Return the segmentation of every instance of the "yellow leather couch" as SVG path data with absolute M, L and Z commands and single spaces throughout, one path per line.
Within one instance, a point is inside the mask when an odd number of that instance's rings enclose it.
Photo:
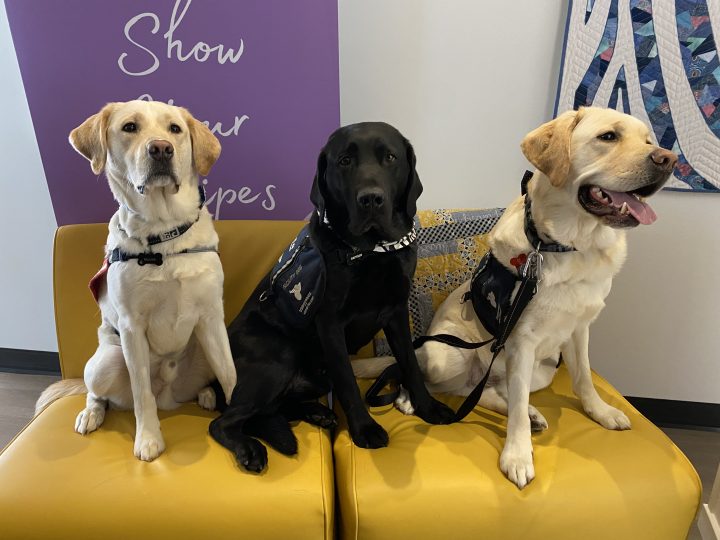
M 344 539 L 415 539 L 474 538 L 503 539 L 657 540 L 685 538 L 700 501 L 701 487 L 695 470 L 675 445 L 602 379 L 594 377 L 600 392 L 610 403 L 624 410 L 634 424 L 630 432 L 608 432 L 586 417 L 571 390 L 568 373 L 562 368 L 550 388 L 532 395 L 532 401 L 549 420 L 550 429 L 534 437 L 537 478 L 521 492 L 503 477 L 496 464 L 504 439 L 505 418 L 479 408 L 460 424 L 431 427 L 388 406 L 372 412 L 390 434 L 390 447 L 367 451 L 353 446 L 343 421 L 332 442 L 328 433 L 303 423 L 294 428 L 301 446 L 298 457 L 288 458 L 270 450 L 270 466 L 261 476 L 240 472 L 231 455 L 210 439 L 206 429 L 213 415 L 192 404 L 159 415 L 168 450 L 152 464 L 138 461 L 132 455 L 133 414 L 110 410 L 102 428 L 86 437 L 73 433 L 74 418 L 85 402 L 81 396 L 62 398 L 35 418 L 0 455 L 0 538 L 182 539 L 189 538 L 317 539 L 338 536 Z M 107 225 L 79 225 L 59 228 L 55 246 L 55 302 L 59 350 L 63 377 L 80 377 L 85 360 L 94 352 L 99 314 L 86 283 L 99 266 Z M 217 221 L 225 280 L 226 319 L 231 321 L 255 286 L 301 226 L 300 222 Z M 458 407 L 460 398 L 444 398 L 451 406 Z

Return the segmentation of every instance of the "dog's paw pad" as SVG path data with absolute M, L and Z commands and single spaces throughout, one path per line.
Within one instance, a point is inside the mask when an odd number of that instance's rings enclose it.
M 204 387 L 198 394 L 198 403 L 201 408 L 212 411 L 215 410 L 216 404 L 216 395 L 214 390 L 210 387 Z
M 337 417 L 331 410 L 325 413 L 321 413 L 313 414 L 308 417 L 307 421 L 313 425 L 326 429 L 331 429 L 337 426 Z
M 529 411 L 529 415 L 531 427 L 531 431 L 535 433 L 545 431 L 548 427 L 548 422 L 544 417 L 538 410 L 531 406 L 530 405 Z
M 236 457 L 238 464 L 250 472 L 259 473 L 266 467 L 268 462 L 267 451 L 264 445 L 255 439 L 250 438 L 238 444 L 235 450 Z
M 507 478 L 521 489 L 525 487 L 534 479 L 535 475 L 532 451 L 525 451 L 506 447 L 503 451 L 500 457 L 500 468 Z
M 136 437 L 136 441 L 134 447 L 134 455 L 139 459 L 143 461 L 151 461 L 157 458 L 165 449 L 165 445 L 162 436 L 156 435 L 144 434 Z
M 80 434 L 84 435 L 94 431 L 103 423 L 105 413 L 104 409 L 96 408 L 86 408 L 77 416 L 75 424 L 75 431 Z

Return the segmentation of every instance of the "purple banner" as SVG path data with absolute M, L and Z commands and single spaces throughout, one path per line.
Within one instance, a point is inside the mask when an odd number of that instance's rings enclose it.
M 337 0 L 5 0 L 9 21 L 58 225 L 107 221 L 117 207 L 105 182 L 94 177 L 87 162 L 74 152 L 67 141 L 69 131 L 108 102 L 147 98 L 187 107 L 199 119 L 205 121 L 223 144 L 222 156 L 208 177 L 202 179 L 207 191 L 209 211 L 218 219 L 301 219 L 310 212 L 309 192 L 319 151 L 330 132 L 339 126 Z

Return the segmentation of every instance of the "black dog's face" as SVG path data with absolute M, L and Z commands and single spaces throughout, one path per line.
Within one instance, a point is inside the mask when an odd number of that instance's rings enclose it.
M 369 241 L 398 240 L 410 230 L 416 210 L 416 202 L 423 189 L 415 169 L 415 156 L 412 146 L 397 130 L 388 124 L 377 122 L 367 122 L 342 127 L 332 134 L 318 159 L 318 167 L 310 199 L 321 214 L 325 213 L 332 227 L 353 237 Z

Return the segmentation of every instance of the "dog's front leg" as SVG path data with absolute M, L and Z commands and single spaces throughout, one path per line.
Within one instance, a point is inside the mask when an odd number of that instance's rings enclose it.
M 448 424 L 453 421 L 454 413 L 449 407 L 433 398 L 428 391 L 413 348 L 409 322 L 409 313 L 406 302 L 392 314 L 384 328 L 388 343 L 401 369 L 403 387 L 408 391 L 415 415 L 427 422 L 433 424 Z
M 316 324 L 327 369 L 333 384 L 333 395 L 337 397 L 346 415 L 352 440 L 357 446 L 365 448 L 378 448 L 387 446 L 389 439 L 387 433 L 370 415 L 364 403 L 355 379 L 350 362 L 345 339 L 343 326 L 329 316 L 327 317 L 316 317 Z
M 631 425 L 630 421 L 624 413 L 618 409 L 609 405 L 599 396 L 592 382 L 588 351 L 589 339 L 589 325 L 584 325 L 573 333 L 572 338 L 562 347 L 562 355 L 572 379 L 573 391 L 580 399 L 586 413 L 594 420 L 607 429 L 618 430 L 630 429 Z
M 526 336 L 508 340 L 505 349 L 507 372 L 508 407 L 507 438 L 500 459 L 500 468 L 507 477 L 521 489 L 525 487 L 535 476 L 533 461 L 533 452 L 531 438 L 531 423 L 528 414 L 530 387 L 535 356 L 534 345 L 530 343 Z
M 237 376 L 229 344 L 228 336 L 221 313 L 199 318 L 195 333 L 206 356 L 208 362 L 223 389 L 228 405 L 237 380 Z
M 149 344 L 143 326 L 136 323 L 120 323 L 120 334 L 123 353 L 128 370 L 131 385 L 136 423 L 136 432 L 134 446 L 134 453 L 136 457 L 144 461 L 151 461 L 160 455 L 165 448 L 157 412 L 157 404 L 151 388 Z

